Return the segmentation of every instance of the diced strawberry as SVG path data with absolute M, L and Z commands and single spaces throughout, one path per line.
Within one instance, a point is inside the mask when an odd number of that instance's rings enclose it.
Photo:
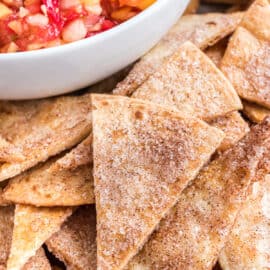
M 104 19 L 101 25 L 101 29 L 104 31 L 108 30 L 112 28 L 116 25 L 116 23 L 110 20 L 106 19 Z

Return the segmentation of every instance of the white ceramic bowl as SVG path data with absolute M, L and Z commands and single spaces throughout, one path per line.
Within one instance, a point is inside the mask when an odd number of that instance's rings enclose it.
M 102 33 L 90 38 L 57 47 L 27 52 L 23 52 L 4 54 L 0 54 L 0 99 L 26 99 L 39 98 L 61 94 L 73 91 L 87 86 L 97 82 L 120 70 L 137 59 L 154 46 L 182 14 L 189 0 L 158 0 L 159 1 L 135 17 L 120 25 L 106 32 Z

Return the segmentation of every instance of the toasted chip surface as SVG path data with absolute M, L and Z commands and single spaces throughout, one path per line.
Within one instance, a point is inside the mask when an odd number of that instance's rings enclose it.
M 37 208 L 32 206 L 16 205 L 14 219 L 14 227 L 12 235 L 12 241 L 11 248 L 7 264 L 7 270 L 12 270 L 19 269 L 24 266 L 27 261 L 36 254 L 37 250 L 41 247 L 44 242 L 60 229 L 61 225 L 72 212 L 72 208 Z
M 256 0 L 251 6 L 244 17 L 243 20 L 231 39 L 221 64 L 221 68 L 224 73 L 230 80 L 241 97 L 248 100 L 270 108 L 270 28 L 270 4 L 268 0 Z
M 54 159 L 48 161 L 43 165 L 32 169 L 10 180 L 3 194 L 3 198 L 9 201 L 19 204 L 28 204 L 38 206 L 74 206 L 94 203 L 94 184 L 92 172 L 92 138 L 90 134 L 85 140 L 64 156 L 56 160 Z
M 189 42 L 185 42 L 178 50 L 163 66 L 162 68 L 153 75 L 141 86 L 133 93 L 132 97 L 151 101 L 155 103 L 169 106 L 175 109 L 181 110 L 190 115 L 208 120 L 242 108 L 241 102 L 237 94 L 230 83 L 216 66 L 211 62 L 209 58 L 194 45 Z
M 244 101 L 243 104 L 243 112 L 252 122 L 259 123 L 267 116 L 270 115 L 270 109 L 268 109 L 254 103 L 249 103 L 251 102 Z
M 93 95 L 93 138 L 94 160 L 94 173 L 97 219 L 97 259 L 98 269 L 122 269 L 128 261 L 144 243 L 162 217 L 176 201 L 179 195 L 188 182 L 192 180 L 217 147 L 223 138 L 222 132 L 197 119 L 189 119 L 182 117 L 181 113 L 177 113 L 157 105 L 139 100 L 117 96 Z
M 181 17 L 174 27 L 170 30 L 166 36 L 134 66 L 127 77 L 123 81 L 119 83 L 114 91 L 115 94 L 122 95 L 130 95 L 153 74 L 160 69 L 166 59 L 174 54 L 185 41 L 190 41 L 200 48 L 203 49 L 214 44 L 220 40 L 233 32 L 239 23 L 242 17 L 241 13 L 230 14 L 212 13 L 214 14 L 196 15 L 189 15 Z
M 222 130 L 226 136 L 225 137 L 218 149 L 218 150 L 222 152 L 230 148 L 245 136 L 249 131 L 249 126 L 247 122 L 242 118 L 239 112 L 233 112 L 217 118 L 208 123 L 209 124 Z
M 6 264 L 9 254 L 10 247 L 11 245 L 11 241 L 13 226 L 14 208 L 13 206 L 9 206 L 5 207 L 1 206 L 0 209 L 0 251 L 1 249 L 0 256 L 0 269 L 6 269 Z
M 58 258 L 65 263 L 68 269 L 85 270 L 97 270 L 96 258 L 97 254 L 96 253 L 96 217 L 95 206 L 82 206 L 64 223 L 60 231 L 54 234 L 50 239 L 45 242 L 49 250 Z
M 252 128 L 251 132 L 236 145 L 205 167 L 191 185 L 183 191 L 177 204 L 164 220 L 162 220 L 157 231 L 152 235 L 140 253 L 131 262 L 127 269 L 212 269 L 216 261 L 220 251 L 223 247 L 234 223 L 235 219 L 242 204 L 246 199 L 248 187 L 258 171 L 258 165 L 265 157 L 265 152 L 269 156 L 270 138 L 270 118 L 267 118 L 262 124 Z
M 228 270 L 267 269 L 270 267 L 270 215 L 269 211 L 270 207 L 270 175 L 267 175 L 255 183 L 251 187 L 250 193 L 247 200 L 244 204 L 237 219 L 226 245 L 219 258 L 219 262 L 224 270 Z
M 0 207 L 0 251 L 1 249 L 0 256 L 0 268 L 1 270 L 5 270 L 11 246 L 12 238 L 13 225 L 14 213 L 14 208 L 13 206 L 10 206 L 6 207 Z M 33 270 L 31 269 L 47 270 L 51 269 L 49 262 L 45 255 L 44 251 L 41 247 L 37 252 L 35 256 L 31 258 L 30 259 L 22 268 L 22 270 Z
M 0 136 L 16 148 L 23 159 L 11 162 L 6 161 L 1 163 L 0 172 L 0 181 L 10 178 L 32 167 L 38 163 L 46 160 L 50 157 L 70 148 L 84 139 L 91 132 L 91 110 L 90 95 L 82 96 L 68 96 L 41 100 L 37 101 L 21 102 L 0 102 Z M 6 147 L 2 147 L 0 151 L 7 153 Z
M 205 50 L 206 55 L 214 62 L 217 67 L 219 67 L 220 64 L 226 50 L 228 42 L 228 39 L 226 38 L 224 38 L 214 45 L 209 47 Z

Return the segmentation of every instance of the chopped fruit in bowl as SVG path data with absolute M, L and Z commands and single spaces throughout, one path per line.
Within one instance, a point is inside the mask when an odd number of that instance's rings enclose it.
M 156 1 L 154 0 L 0 0 L 0 53 L 34 50 L 56 46 L 87 38 L 110 29 L 136 15 L 148 7 Z

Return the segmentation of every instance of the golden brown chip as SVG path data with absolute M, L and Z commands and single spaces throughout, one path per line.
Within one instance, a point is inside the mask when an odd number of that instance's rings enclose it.
M 219 67 L 221 61 L 224 55 L 226 48 L 227 48 L 228 40 L 226 37 L 225 39 L 223 39 L 216 44 L 212 46 L 207 48 L 205 51 L 206 55 L 214 62 L 217 67 Z
M 230 148 L 234 145 L 246 135 L 249 131 L 249 127 L 248 125 L 238 112 L 233 112 L 223 116 L 219 117 L 208 123 L 211 125 L 220 129 L 224 132 L 226 136 L 219 147 L 218 150 L 222 152 Z
M 14 208 L 13 206 L 9 206 L 5 207 L 1 206 L 0 209 L 0 251 L 1 249 L 0 256 L 0 269 L 6 269 L 6 264 L 9 254 L 10 247 L 11 245 L 11 241 L 13 226 Z
M 119 83 L 114 91 L 114 94 L 123 95 L 130 95 L 152 75 L 162 67 L 164 61 L 174 54 L 184 42 L 188 41 L 192 42 L 201 49 L 205 49 L 209 46 L 213 45 L 220 40 L 232 33 L 239 23 L 242 17 L 242 13 L 229 14 L 213 13 L 214 14 L 196 15 L 189 15 L 181 17 L 176 24 L 161 41 L 136 64 L 135 65 L 129 74 L 123 81 Z
M 96 215 L 94 206 L 85 206 L 79 208 L 64 224 L 61 229 L 61 230 L 54 234 L 50 239 L 45 242 L 49 250 L 59 259 L 64 262 L 68 269 L 85 270 L 97 270 L 96 259 Z
M 38 208 L 31 206 L 16 205 L 14 219 L 14 227 L 12 235 L 12 242 L 9 257 L 7 263 L 7 270 L 19 269 L 32 257 L 36 254 L 37 250 L 41 247 L 44 242 L 60 229 L 61 225 L 72 212 L 72 208 Z
M 235 270 L 258 269 L 269 269 L 270 265 L 270 175 L 266 175 L 266 176 L 253 184 L 250 189 L 250 193 L 246 202 L 244 203 L 242 208 L 231 233 L 229 237 L 226 245 L 219 258 L 219 262 L 224 270 Z
M 182 114 L 149 102 L 117 96 L 93 95 L 93 138 L 94 160 L 94 173 L 97 219 L 97 259 L 98 269 L 122 269 L 127 263 L 138 251 L 158 224 L 160 220 L 175 203 L 179 195 L 188 182 L 193 179 L 218 146 L 223 138 L 223 133 L 217 129 L 209 126 L 198 119 L 192 118 L 184 118 Z
M 250 132 L 239 143 L 212 162 L 202 170 L 192 184 L 183 191 L 177 204 L 167 216 L 160 224 L 157 230 L 150 238 L 140 253 L 131 262 L 128 269 L 183 269 L 188 270 L 199 269 L 203 270 L 212 269 L 216 261 L 218 256 L 226 241 L 243 202 L 245 202 L 247 195 L 247 191 L 258 170 L 259 163 L 265 158 L 265 154 L 269 155 L 270 145 L 270 116 L 263 123 L 252 128 Z
M 14 176 L 37 164 L 46 160 L 51 156 L 55 155 L 75 145 L 85 138 L 91 132 L 91 110 L 90 95 L 82 96 L 69 96 L 42 100 L 38 101 L 20 102 L 0 102 L 0 136 L 16 148 L 20 150 L 20 155 L 24 156 L 23 160 L 11 162 L 11 164 L 7 158 L 6 162 L 1 162 L 0 173 L 0 181 Z M 3 151 L 7 152 L 6 147 L 2 147 L 0 153 Z
M 74 206 L 86 204 L 90 204 L 95 202 L 94 193 L 94 185 L 92 171 L 92 138 L 90 134 L 88 138 L 64 156 L 56 160 L 54 159 L 48 161 L 43 165 L 32 169 L 10 180 L 4 191 L 3 198 L 8 201 L 18 204 L 28 204 L 38 206 Z
M 270 4 L 268 0 L 257 0 L 249 9 L 243 19 L 243 20 L 231 39 L 221 64 L 221 68 L 224 73 L 230 80 L 240 96 L 244 99 L 257 103 L 270 109 Z
M 0 207 L 0 248 L 1 252 L 0 253 L 0 269 L 2 270 L 6 270 L 6 265 L 8 258 L 10 250 L 12 238 L 13 225 L 14 213 L 14 208 L 13 206 L 10 206 L 6 207 Z M 51 269 L 48 261 L 42 248 L 40 248 L 37 252 L 35 256 L 29 259 L 29 260 L 22 268 L 22 270 L 33 270 L 31 269 L 47 270 Z
M 245 101 L 243 101 L 243 112 L 252 122 L 259 123 L 267 116 L 270 115 L 270 110 L 259 105 Z
M 198 9 L 200 4 L 200 0 L 190 0 L 190 1 L 184 13 L 184 15 L 196 13 Z
M 160 70 L 156 72 L 141 86 L 135 91 L 132 97 L 148 100 L 155 103 L 165 105 L 183 111 L 189 115 L 209 120 L 235 110 L 241 109 L 242 105 L 240 99 L 230 83 L 216 66 L 196 46 L 189 42 L 185 42 L 178 50 L 163 66 Z

